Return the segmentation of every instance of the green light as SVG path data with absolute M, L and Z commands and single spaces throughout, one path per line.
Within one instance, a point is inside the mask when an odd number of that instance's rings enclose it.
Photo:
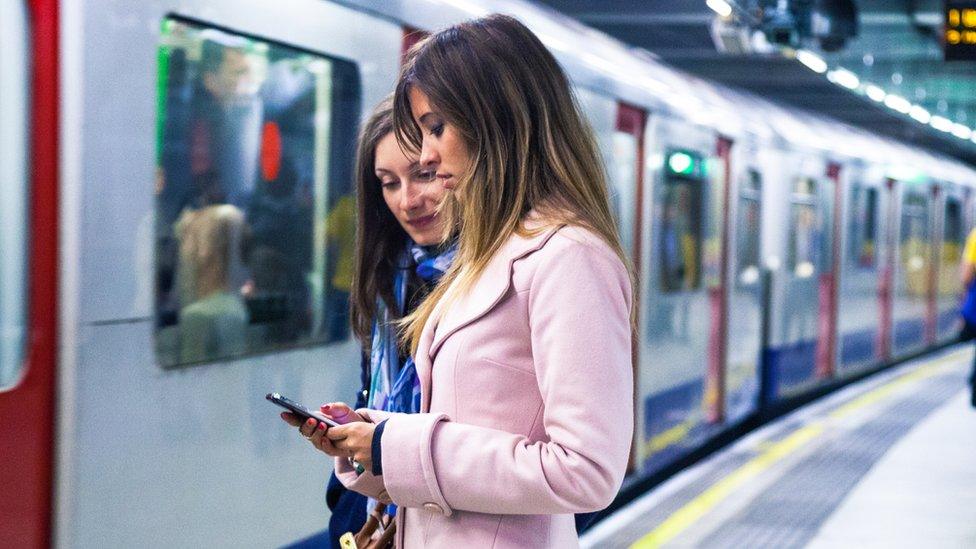
M 694 160 L 689 154 L 681 152 L 676 152 L 671 154 L 668 160 L 668 166 L 671 171 L 678 174 L 688 175 L 694 173 Z

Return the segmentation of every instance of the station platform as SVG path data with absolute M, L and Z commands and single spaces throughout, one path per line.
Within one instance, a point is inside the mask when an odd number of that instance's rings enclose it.
M 857 383 L 794 412 L 754 432 L 666 482 L 601 522 L 580 539 L 582 547 L 694 547 L 698 548 L 785 547 L 833 548 L 846 547 L 903 547 L 976 548 L 976 411 L 971 407 L 967 380 L 973 360 L 973 345 L 961 345 L 901 365 Z

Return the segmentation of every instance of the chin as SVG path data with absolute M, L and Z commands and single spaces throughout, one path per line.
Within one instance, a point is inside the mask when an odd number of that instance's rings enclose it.
M 421 246 L 432 246 L 440 243 L 440 231 L 432 234 L 417 235 L 413 238 L 414 242 Z

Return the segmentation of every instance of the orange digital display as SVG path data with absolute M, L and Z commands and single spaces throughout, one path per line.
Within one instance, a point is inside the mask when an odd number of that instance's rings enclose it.
M 963 1 L 947 0 L 945 6 L 945 25 L 944 29 L 945 61 L 976 60 L 976 1 Z

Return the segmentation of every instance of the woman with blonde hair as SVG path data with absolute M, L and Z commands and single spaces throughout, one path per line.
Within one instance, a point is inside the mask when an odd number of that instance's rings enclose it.
M 365 421 L 329 428 L 308 423 L 300 428 L 320 450 L 336 457 L 337 476 L 351 489 L 397 505 L 396 540 L 399 547 L 570 547 L 579 544 L 572 514 L 603 509 L 615 496 L 624 476 L 633 436 L 632 281 L 610 211 L 605 178 L 592 134 L 575 103 L 566 75 L 536 36 L 514 18 L 491 16 L 441 30 L 410 50 L 395 93 L 395 126 L 402 146 L 420 151 L 420 164 L 435 170 L 439 182 L 450 191 L 442 210 L 448 228 L 459 234 L 457 259 L 428 298 L 403 323 L 405 336 L 413 352 L 421 388 L 420 414 L 401 414 L 359 410 Z
M 186 211 L 176 227 L 180 243 L 180 269 L 178 275 L 182 307 L 180 311 L 180 362 L 187 363 L 237 356 L 245 352 L 249 317 L 244 301 L 234 287 L 234 273 L 242 268 L 242 257 L 247 228 L 243 214 L 237 207 L 227 204 L 218 204 L 194 211 Z

